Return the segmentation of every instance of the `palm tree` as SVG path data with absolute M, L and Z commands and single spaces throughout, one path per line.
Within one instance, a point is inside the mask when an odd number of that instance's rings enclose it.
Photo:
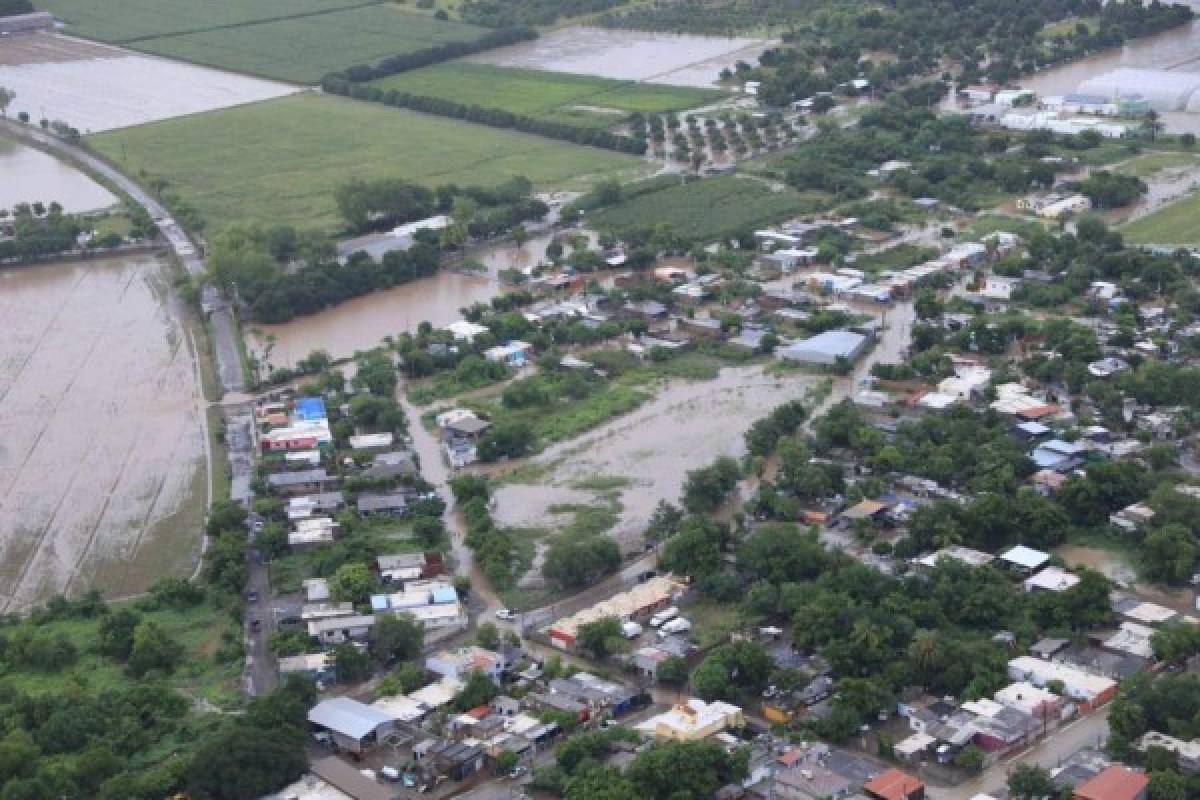
M 909 645 L 908 654 L 914 665 L 920 672 L 927 675 L 937 671 L 941 666 L 944 654 L 941 643 L 935 632 L 928 630 L 920 630 L 915 635 Z

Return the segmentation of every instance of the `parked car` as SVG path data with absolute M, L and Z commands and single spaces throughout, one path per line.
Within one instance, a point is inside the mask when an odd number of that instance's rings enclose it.
M 501 620 L 510 621 L 516 618 L 516 616 L 514 612 L 506 608 L 501 608 L 496 610 L 495 614 L 496 618 Z

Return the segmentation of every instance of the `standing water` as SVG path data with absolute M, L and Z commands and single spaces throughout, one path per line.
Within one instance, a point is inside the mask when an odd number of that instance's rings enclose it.
M 85 212 L 106 208 L 117 203 L 117 198 L 106 189 L 87 176 L 45 153 L 0 137 L 0 210 L 11 210 L 16 204 L 40 202 L 47 204 L 57 202 L 69 213 Z

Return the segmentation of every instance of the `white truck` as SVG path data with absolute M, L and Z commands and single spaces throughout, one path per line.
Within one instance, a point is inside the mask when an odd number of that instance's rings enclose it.
M 658 628 L 666 622 L 673 619 L 678 616 L 679 612 L 677 608 L 672 606 L 662 610 L 653 615 L 649 621 L 650 627 Z
M 659 629 L 658 634 L 661 639 L 674 634 L 682 634 L 691 630 L 691 622 L 684 618 L 678 617 L 664 623 Z
M 644 628 L 640 624 L 630 621 L 626 621 L 621 624 L 622 633 L 625 638 L 630 639 L 635 639 L 642 634 Z

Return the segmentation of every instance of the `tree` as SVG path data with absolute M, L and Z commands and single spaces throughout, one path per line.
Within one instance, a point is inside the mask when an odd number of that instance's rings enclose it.
M 369 568 L 363 563 L 348 563 L 338 567 L 329 582 L 332 596 L 339 601 L 347 601 L 357 604 L 366 603 L 375 586 L 375 582 Z
M 413 662 L 404 662 L 399 665 L 380 682 L 378 691 L 382 695 L 408 694 L 428 684 L 425 669 Z
M 1142 558 L 1147 576 L 1154 580 L 1175 585 L 1185 583 L 1193 573 L 1200 553 L 1200 549 L 1195 538 L 1183 524 L 1169 523 L 1149 533 L 1144 540 L 1142 548 Z
M 1151 643 L 1155 658 L 1159 661 L 1165 662 L 1180 661 L 1200 653 L 1200 627 L 1187 623 L 1178 622 L 1162 625 L 1151 637 Z
M 303 732 L 295 727 L 265 730 L 236 721 L 207 736 L 196 749 L 187 770 L 186 784 L 191 797 L 213 800 L 253 800 L 276 791 L 301 776 L 307 768 Z
M 721 504 L 729 492 L 735 487 L 740 476 L 740 469 L 736 460 L 728 457 L 720 457 L 712 465 L 688 472 L 683 491 L 683 505 L 691 513 L 711 512 Z
M 593 584 L 603 576 L 613 573 L 620 565 L 620 551 L 616 541 L 606 536 L 592 536 L 581 540 L 559 539 L 552 543 L 546 554 L 543 570 L 544 577 L 557 587 L 563 589 L 577 588 Z
M 8 108 L 16 96 L 16 91 L 0 86 L 0 116 L 5 116 L 6 118 Z
M 480 647 L 491 650 L 495 650 L 498 646 L 500 642 L 500 637 L 498 627 L 492 622 L 488 621 L 479 625 L 476 636 L 476 642 Z
M 701 578 L 716 572 L 720 566 L 721 533 L 715 522 L 707 517 L 690 517 L 682 523 L 679 533 L 667 541 L 660 559 L 660 565 L 667 570 L 691 577 Z
M 639 797 L 648 800 L 675 800 L 679 798 L 699 798 L 712 797 L 719 788 L 727 784 L 740 782 L 748 772 L 748 749 L 742 748 L 729 752 L 713 741 L 704 740 L 692 742 L 660 742 L 638 754 L 627 770 L 626 776 L 640 792 Z
M 1181 774 L 1174 770 L 1156 770 L 1151 772 L 1148 787 L 1148 794 L 1149 800 L 1186 800 L 1189 794 L 1187 782 Z
M 120 608 L 103 616 L 99 623 L 97 633 L 97 648 L 103 655 L 122 662 L 129 659 L 134 643 L 134 633 L 142 618 L 138 614 L 127 608 Z
M 471 671 L 467 677 L 463 688 L 455 697 L 452 704 L 457 711 L 464 711 L 490 703 L 499 693 L 499 689 L 493 681 L 486 675 L 477 671 Z
M 682 656 L 670 656 L 659 663 L 656 672 L 657 681 L 663 685 L 679 687 L 687 683 L 689 673 L 687 662 Z
M 1057 796 L 1058 792 L 1056 787 L 1048 772 L 1039 766 L 1027 764 L 1019 764 L 1010 774 L 1007 784 L 1010 796 L 1018 800 L 1043 800 Z
M 958 766 L 970 772 L 975 773 L 981 771 L 985 762 L 985 755 L 981 749 L 973 745 L 969 745 L 957 753 L 954 758 L 954 763 Z
M 497 774 L 504 775 L 510 773 L 519 763 L 519 756 L 514 752 L 506 750 L 500 753 L 496 760 L 496 770 Z
M 417 657 L 421 652 L 424 642 L 424 626 L 410 614 L 403 613 L 396 615 L 386 615 L 377 617 L 371 632 L 370 650 L 374 657 L 386 663 L 399 660 L 406 661 Z
M 413 533 L 424 546 L 430 547 L 437 543 L 445 533 L 445 525 L 441 518 L 422 516 L 413 520 L 412 527 Z
M 334 647 L 332 651 L 334 668 L 339 681 L 345 683 L 356 683 L 364 680 L 371 675 L 370 657 L 351 642 L 345 642 Z
M 620 620 L 614 616 L 606 616 L 578 627 L 576 639 L 578 646 L 588 651 L 596 658 L 603 658 L 610 654 L 619 650 L 624 640 Z
M 133 631 L 133 640 L 127 664 L 130 674 L 136 677 L 140 677 L 153 670 L 159 670 L 165 673 L 172 672 L 183 656 L 183 647 L 177 642 L 170 638 L 162 628 L 152 621 L 141 621 Z

